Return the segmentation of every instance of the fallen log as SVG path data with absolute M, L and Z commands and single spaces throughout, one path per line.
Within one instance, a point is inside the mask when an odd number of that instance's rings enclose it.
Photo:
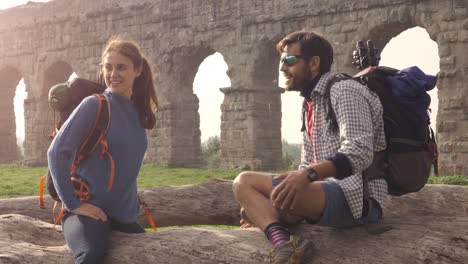
M 155 221 L 158 226 L 199 225 L 237 225 L 239 220 L 239 206 L 233 197 L 232 188 L 232 181 L 222 180 L 212 180 L 201 184 L 178 186 L 165 186 L 154 188 L 142 189 L 138 190 L 147 204 Z M 385 207 L 384 214 L 385 218 L 404 216 L 468 216 L 468 187 L 451 185 L 427 185 L 420 192 L 397 197 L 390 197 Z M 32 196 L 10 199 L 0 199 L 0 214 L 19 214 L 29 216 L 52 224 L 52 209 L 54 202 L 49 196 L 45 197 L 45 209 L 38 208 L 38 196 Z M 144 226 L 149 227 L 144 212 L 140 210 L 139 220 Z
M 292 232 L 299 233 L 313 240 L 316 248 L 315 257 L 307 263 L 466 263 L 468 256 L 468 188 L 463 186 L 429 185 L 419 192 L 399 197 L 391 197 L 386 207 L 384 225 L 391 225 L 393 229 L 379 235 L 369 235 L 363 227 L 347 229 L 337 229 L 321 227 L 304 224 L 291 227 Z M 260 230 L 256 229 L 172 228 L 156 232 L 137 235 L 131 235 L 114 232 L 111 249 L 107 263 L 268 263 L 271 247 Z M 73 263 L 72 257 L 65 243 L 59 227 L 51 230 L 51 224 L 38 220 L 35 216 L 45 211 L 37 208 L 37 197 L 0 200 L 0 226 L 0 263 Z M 236 224 L 239 219 L 238 213 L 239 207 L 232 197 L 231 181 L 211 181 L 206 183 L 191 186 L 163 187 L 140 190 L 149 207 L 155 211 L 154 216 L 159 226 L 197 224 Z M 50 222 L 50 211 L 44 216 Z M 24 213 L 20 215 L 12 213 Z
M 158 226 L 199 225 L 237 225 L 239 222 L 239 206 L 234 199 L 232 191 L 232 181 L 224 180 L 212 180 L 208 182 L 194 185 L 174 186 L 164 186 L 155 188 L 141 189 L 139 191 L 140 195 L 148 206 L 155 221 Z M 48 196 L 44 196 L 44 208 L 40 208 L 38 196 L 33 196 L 8 199 L 0 199 L 0 214 L 19 214 L 29 216 L 46 222 L 53 223 L 52 210 L 55 201 Z M 144 226 L 149 227 L 144 211 L 140 210 L 139 220 Z
M 391 223 L 396 228 L 379 235 L 369 235 L 363 227 L 347 229 L 335 229 L 303 224 L 292 228 L 293 233 L 300 233 L 312 240 L 315 246 L 315 255 L 305 263 L 340 263 L 344 264 L 373 263 L 465 263 L 468 258 L 468 217 L 420 217 L 401 219 L 396 223 Z M 243 230 L 239 229 L 191 228 L 174 228 L 151 233 L 132 235 L 117 232 L 113 233 L 111 249 L 105 263 L 119 264 L 124 263 L 140 264 L 147 263 L 253 263 L 268 263 L 271 246 L 258 229 Z M 66 246 L 59 228 L 51 229 L 52 225 L 26 216 L 10 214 L 0 216 L 0 264 L 33 263 L 73 263 L 72 256 Z
M 413 193 L 398 197 L 396 196 L 390 196 L 385 206 L 384 215 L 385 213 L 385 218 L 391 217 L 412 216 L 468 216 L 468 186 L 444 185 L 431 184 L 426 186 L 417 193 Z

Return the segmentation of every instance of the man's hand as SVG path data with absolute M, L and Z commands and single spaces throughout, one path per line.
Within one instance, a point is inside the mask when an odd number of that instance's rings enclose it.
M 296 204 L 299 197 L 299 193 L 304 191 L 307 187 L 310 182 L 307 177 L 307 172 L 304 170 L 297 170 L 284 173 L 276 177 L 284 180 L 272 191 L 271 197 L 274 207 L 283 210 L 293 210 Z
M 92 218 L 96 220 L 107 221 L 107 215 L 98 207 L 89 203 L 82 203 L 82 205 L 76 209 L 72 210 L 72 213 L 85 216 Z

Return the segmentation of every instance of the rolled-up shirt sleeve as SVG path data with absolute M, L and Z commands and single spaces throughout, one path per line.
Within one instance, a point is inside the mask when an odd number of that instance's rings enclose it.
M 332 155 L 331 155 L 324 159 L 331 161 L 334 165 L 336 169 L 336 173 L 335 178 L 339 179 L 343 179 L 352 175 L 352 167 L 350 162 L 346 155 L 343 154 L 343 153 L 337 152 Z
M 51 173 L 55 188 L 59 197 L 67 210 L 71 211 L 79 207 L 81 203 L 75 192 L 70 176 L 70 170 L 73 164 L 77 152 L 92 128 L 96 115 L 98 107 L 98 101 L 95 96 L 91 96 L 84 99 L 80 105 L 73 112 L 68 119 L 63 125 L 49 147 L 47 154 L 48 160 L 48 167 Z

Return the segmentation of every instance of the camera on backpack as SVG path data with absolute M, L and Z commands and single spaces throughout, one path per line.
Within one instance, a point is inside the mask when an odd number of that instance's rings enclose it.
M 378 66 L 380 59 L 380 55 L 372 40 L 367 40 L 366 44 L 363 40 L 359 40 L 356 44 L 356 48 L 353 52 L 353 59 L 352 64 L 357 68 L 360 70 L 373 66 Z

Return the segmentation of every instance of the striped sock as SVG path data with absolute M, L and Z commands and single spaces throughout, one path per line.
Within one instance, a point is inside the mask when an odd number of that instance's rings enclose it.
M 283 224 L 279 222 L 269 224 L 265 229 L 264 232 L 268 239 L 273 245 L 274 246 L 281 244 L 290 240 L 290 234 L 288 230 Z

